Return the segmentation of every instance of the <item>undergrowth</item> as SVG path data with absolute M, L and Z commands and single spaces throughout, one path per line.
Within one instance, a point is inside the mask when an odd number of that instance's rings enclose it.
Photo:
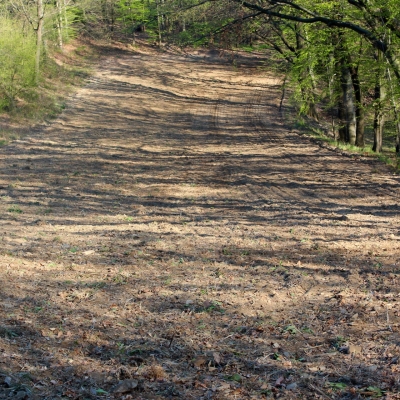
M 373 157 L 392 168 L 396 173 L 400 173 L 400 159 L 397 155 L 394 148 L 391 144 L 384 142 L 382 153 L 376 153 L 372 148 L 372 144 L 367 144 L 363 147 L 360 147 L 339 141 L 328 135 L 320 127 L 316 127 L 303 121 L 297 121 L 294 126 L 301 130 L 303 134 L 306 134 L 320 141 L 344 151 L 360 155 L 366 157 Z
M 54 49 L 49 52 L 43 66 L 43 74 L 37 87 L 32 87 L 29 91 L 25 91 L 23 95 L 17 97 L 13 109 L 3 108 L 0 112 L 0 147 L 8 144 L 12 141 L 21 138 L 27 134 L 33 126 L 55 118 L 66 108 L 66 98 L 90 76 L 92 66 L 96 53 L 93 46 L 82 44 L 77 40 L 65 46 L 64 50 Z

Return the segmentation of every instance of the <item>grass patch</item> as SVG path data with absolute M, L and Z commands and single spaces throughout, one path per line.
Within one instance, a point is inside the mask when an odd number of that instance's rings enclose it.
M 394 147 L 384 143 L 382 153 L 377 153 L 372 150 L 372 145 L 367 144 L 367 145 L 363 147 L 359 147 L 333 139 L 333 138 L 328 136 L 320 129 L 313 127 L 307 127 L 305 130 L 305 126 L 301 123 L 297 123 L 294 125 L 302 131 L 306 130 L 306 135 L 313 137 L 318 140 L 328 144 L 346 152 L 357 154 L 362 156 L 373 157 L 377 159 L 383 163 L 391 167 L 398 173 L 400 173 L 400 159 L 396 155 Z
M 8 212 L 20 214 L 23 213 L 23 212 L 19 206 L 17 205 L 12 205 L 12 206 L 8 208 Z
M 47 120 L 51 120 L 57 117 L 67 106 L 65 99 L 88 79 L 92 73 L 92 68 L 97 54 L 92 46 L 85 46 L 86 52 L 78 52 L 73 49 L 79 45 L 79 41 L 69 43 L 63 52 L 53 48 L 49 50 L 49 54 L 42 67 L 43 74 L 39 83 L 38 87 L 32 87 L 27 90 L 19 97 L 15 100 L 15 105 L 12 109 L 4 108 L 0 113 L 0 147 L 5 146 L 14 140 L 19 139 L 30 133 L 31 127 Z

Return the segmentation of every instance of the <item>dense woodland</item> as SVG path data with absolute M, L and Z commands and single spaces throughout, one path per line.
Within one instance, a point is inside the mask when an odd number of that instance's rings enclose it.
M 66 42 L 77 35 L 86 35 L 93 38 L 111 38 L 115 35 L 123 34 L 134 39 L 139 32 L 160 48 L 169 42 L 181 46 L 208 46 L 232 50 L 242 50 L 263 52 L 274 59 L 278 74 L 284 76 L 284 86 L 289 88 L 300 114 L 318 120 L 322 116 L 330 121 L 330 130 L 338 140 L 364 148 L 366 129 L 373 131 L 372 150 L 381 153 L 384 134 L 390 136 L 392 145 L 399 151 L 400 123 L 399 97 L 400 93 L 400 9 L 398 0 L 339 0 L 335 1 L 283 0 L 215 0 L 211 1 L 189 0 L 1 0 L 0 5 L 0 108 L 5 112 L 14 110 L 22 99 L 34 101 L 41 85 L 46 62 L 50 63 L 52 51 L 61 51 Z

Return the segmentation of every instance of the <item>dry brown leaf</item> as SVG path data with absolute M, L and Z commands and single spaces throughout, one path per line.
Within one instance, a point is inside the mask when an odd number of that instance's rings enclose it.
M 199 357 L 194 360 L 194 366 L 198 368 L 201 368 L 202 367 L 206 364 L 207 360 L 205 357 Z
M 213 352 L 213 356 L 215 363 L 220 364 L 221 362 L 221 357 L 219 353 L 217 352 Z
M 285 377 L 281 376 L 276 380 L 275 385 L 276 386 L 281 386 L 284 380 L 284 378 Z
M 138 386 L 138 381 L 134 379 L 129 379 L 122 381 L 114 388 L 113 392 L 116 393 L 126 393 L 134 389 Z
M 165 371 L 161 365 L 157 364 L 152 364 L 149 368 L 147 372 L 147 376 L 151 379 L 157 380 L 165 378 L 167 375 Z

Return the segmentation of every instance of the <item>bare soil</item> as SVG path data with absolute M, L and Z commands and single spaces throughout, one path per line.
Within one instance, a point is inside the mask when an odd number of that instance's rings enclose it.
M 52 123 L 32 131 L 29 136 L 0 149 L 0 251 L 0 398 L 25 399 L 319 399 L 400 398 L 400 232 L 399 179 L 382 164 L 367 157 L 352 156 L 298 134 L 286 118 L 290 110 L 279 112 L 280 80 L 260 69 L 262 59 L 243 54 L 232 63 L 213 52 L 178 54 L 141 49 L 104 49 L 96 74 L 70 99 L 64 112 Z

